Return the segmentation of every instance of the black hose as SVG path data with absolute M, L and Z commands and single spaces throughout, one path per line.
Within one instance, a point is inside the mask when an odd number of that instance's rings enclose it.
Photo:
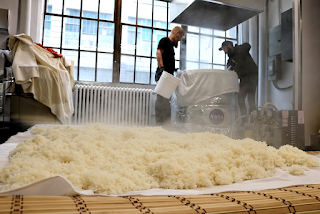
M 281 88 L 276 85 L 275 81 L 272 81 L 275 88 L 279 90 L 283 90 L 288 89 L 292 87 L 293 87 L 293 85 L 286 87 Z

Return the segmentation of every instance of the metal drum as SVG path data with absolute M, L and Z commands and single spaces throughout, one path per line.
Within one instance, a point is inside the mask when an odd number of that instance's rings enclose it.
M 231 128 L 236 119 L 237 114 L 238 110 L 238 93 L 234 92 L 235 93 L 228 93 L 213 97 L 190 106 L 178 107 L 172 101 L 172 117 L 173 123 L 180 131 L 185 132 L 207 132 L 219 134 L 230 135 Z

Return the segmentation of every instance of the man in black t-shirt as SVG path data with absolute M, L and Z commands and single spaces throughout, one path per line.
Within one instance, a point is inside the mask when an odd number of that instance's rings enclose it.
M 175 70 L 175 58 L 174 47 L 177 48 L 179 43 L 184 35 L 184 31 L 181 27 L 176 26 L 172 30 L 169 36 L 162 38 L 159 42 L 156 54 L 157 58 L 158 67 L 155 76 L 156 83 L 160 78 L 163 71 L 165 71 L 173 75 L 173 73 Z M 171 122 L 171 113 L 170 100 L 165 98 L 158 94 L 155 106 L 156 120 L 156 124 L 159 126 L 170 126 Z
M 256 90 L 258 83 L 258 68 L 256 64 L 251 56 L 249 52 L 252 46 L 248 43 L 244 43 L 241 45 L 235 45 L 234 47 L 232 41 L 224 41 L 221 48 L 219 48 L 220 52 L 222 49 L 229 57 L 228 61 L 227 66 L 229 70 L 233 70 L 237 73 L 240 80 L 240 87 L 238 98 L 238 102 L 241 114 L 244 115 L 251 114 L 252 110 L 256 109 L 255 100 L 255 96 Z M 247 112 L 245 101 L 246 96 L 248 96 L 249 112 Z

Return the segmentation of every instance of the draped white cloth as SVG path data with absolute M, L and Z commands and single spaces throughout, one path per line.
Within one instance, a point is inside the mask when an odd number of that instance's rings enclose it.
M 25 93 L 32 93 L 35 99 L 50 108 L 52 113 L 64 124 L 66 124 L 73 114 L 72 89 L 74 85 L 74 61 L 64 58 L 55 58 L 53 54 L 34 43 L 29 36 L 22 34 L 20 35 L 11 36 L 8 45 L 14 57 L 12 67 L 16 83 L 21 85 Z

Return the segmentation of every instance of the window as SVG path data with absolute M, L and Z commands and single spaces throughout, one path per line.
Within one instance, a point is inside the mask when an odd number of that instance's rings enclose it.
M 168 35 L 168 25 L 167 12 L 169 3 L 165 2 L 150 0 L 122 0 L 121 17 L 122 29 L 121 53 L 120 82 L 146 84 L 155 84 L 154 75 L 157 65 L 153 62 L 156 62 L 156 51 L 159 40 Z
M 225 69 L 226 61 L 226 57 L 223 51 L 217 50 L 220 48 L 223 41 L 228 40 L 232 41 L 235 44 L 237 44 L 237 26 L 227 31 L 222 31 L 188 26 L 188 28 L 186 36 L 187 40 L 186 45 L 186 70 L 195 69 Z
M 155 84 L 154 75 L 157 67 L 156 52 L 159 41 L 168 35 L 173 27 L 180 25 L 169 23 L 170 15 L 170 3 L 166 1 L 152 0 L 121 0 L 122 8 L 115 8 L 115 0 L 46 0 L 43 36 L 43 45 L 52 48 L 75 61 L 75 80 L 81 81 L 116 82 L 139 84 Z M 220 69 L 225 67 L 226 57 L 224 53 L 218 50 L 224 40 L 228 39 L 237 42 L 237 27 L 224 31 L 188 26 L 186 34 L 186 50 L 185 54 L 186 62 L 186 69 Z M 180 63 L 180 45 L 175 50 L 176 67 L 178 68 Z M 121 20 L 117 21 L 115 17 L 115 10 L 118 15 L 121 11 Z
M 114 25 L 113 23 L 101 22 L 99 24 L 99 31 L 98 46 L 98 50 L 100 51 L 109 52 L 113 52 L 114 30 Z
M 59 52 L 75 61 L 75 80 L 84 81 L 95 81 L 112 82 L 113 71 L 114 39 L 114 0 L 46 0 L 46 5 L 43 41 L 43 45 L 54 48 Z

